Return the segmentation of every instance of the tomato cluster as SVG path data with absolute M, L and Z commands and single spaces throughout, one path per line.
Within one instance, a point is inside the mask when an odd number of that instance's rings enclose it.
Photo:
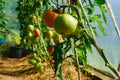
M 52 40 L 53 42 L 51 46 L 50 43 L 47 47 L 47 50 L 50 55 L 54 54 L 55 49 L 54 46 L 55 45 L 57 45 L 59 43 L 64 42 L 64 37 L 66 37 L 70 35 L 76 31 L 78 22 L 77 19 L 72 16 L 72 15 L 64 13 L 57 13 L 53 11 L 48 10 L 44 12 L 42 18 L 43 23 L 47 26 L 48 30 L 46 31 L 45 35 L 48 40 Z M 53 58 L 49 60 L 50 64 L 53 66 L 55 62 L 55 61 Z
M 44 72 L 44 67 L 41 62 L 41 60 L 38 56 L 37 53 L 33 53 L 33 56 L 29 59 L 29 63 L 33 65 L 34 65 L 35 69 L 36 69 L 41 72 Z
M 28 36 L 31 37 L 35 36 L 40 37 L 41 35 L 40 30 L 39 29 L 34 27 L 34 25 L 28 25 Z
M 79 21 L 75 20 L 77 19 L 72 16 L 68 14 L 62 13 L 64 14 L 59 14 L 55 12 L 51 11 L 46 11 L 43 15 L 42 21 L 43 19 L 43 21 L 46 25 L 47 26 L 51 28 L 55 28 L 53 29 L 59 34 L 63 36 L 66 36 L 71 34 L 76 30 L 78 22 Z M 53 34 L 51 33 L 51 35 L 46 36 L 49 37 Z M 49 33 L 50 35 L 50 32 Z

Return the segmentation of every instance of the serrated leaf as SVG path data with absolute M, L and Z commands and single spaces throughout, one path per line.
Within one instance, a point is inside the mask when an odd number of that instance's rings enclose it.
M 102 18 L 105 24 L 108 25 L 107 22 L 107 20 L 105 14 L 107 11 L 107 9 L 106 11 L 104 6 L 99 6 L 100 9 L 102 13 Z
M 93 31 L 95 35 L 95 36 L 99 36 L 97 33 L 96 29 L 97 28 L 91 25 Z
M 101 15 L 99 14 L 94 15 L 93 17 L 89 17 L 89 21 L 92 22 L 94 22 L 100 18 L 101 18 Z
M 102 35 L 106 36 L 108 34 L 106 34 L 102 25 L 102 22 L 99 20 L 97 20 L 98 25 L 99 29 L 102 34 Z

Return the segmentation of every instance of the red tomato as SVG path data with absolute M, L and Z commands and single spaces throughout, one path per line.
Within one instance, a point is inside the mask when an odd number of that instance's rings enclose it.
M 53 54 L 54 50 L 54 46 L 50 45 L 47 47 L 47 51 L 51 54 Z
M 40 30 L 38 28 L 34 30 L 34 34 L 38 37 L 41 35 Z
M 51 65 L 54 65 L 55 62 L 54 59 L 52 59 L 49 61 Z

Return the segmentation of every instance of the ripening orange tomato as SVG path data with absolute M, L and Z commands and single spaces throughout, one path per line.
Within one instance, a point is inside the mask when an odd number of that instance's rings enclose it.
M 46 25 L 51 28 L 53 28 L 54 21 L 55 19 L 58 15 L 57 13 L 49 10 L 49 11 L 44 12 L 43 17 L 42 15 L 42 19 L 45 24 Z

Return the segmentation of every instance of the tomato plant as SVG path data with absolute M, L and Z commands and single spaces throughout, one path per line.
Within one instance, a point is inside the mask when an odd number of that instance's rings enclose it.
M 87 55 L 85 55 L 89 52 L 90 54 L 92 51 L 92 47 L 94 46 L 102 58 L 104 59 L 105 63 L 110 65 L 111 66 L 107 66 L 112 70 L 117 71 L 112 67 L 104 54 L 103 50 L 100 48 L 96 42 L 95 38 L 97 34 L 96 29 L 98 28 L 99 31 L 104 35 L 106 35 L 103 24 L 101 23 L 107 24 L 107 22 L 105 14 L 107 12 L 103 4 L 106 2 L 103 0 L 100 3 L 99 0 L 90 1 L 92 0 L 82 0 L 71 0 L 67 2 L 61 1 L 64 4 L 62 4 L 57 0 L 56 1 L 52 0 L 24 0 L 26 1 L 19 0 L 19 7 L 17 8 L 19 11 L 18 18 L 20 22 L 20 26 L 21 44 L 22 47 L 27 47 L 31 52 L 33 56 L 29 61 L 35 68 L 42 72 L 44 71 L 44 67 L 42 64 L 43 61 L 47 61 L 51 64 L 53 65 L 54 63 L 53 69 L 54 67 L 55 76 L 57 76 L 62 80 L 64 79 L 62 75 L 62 65 L 65 60 L 69 58 L 73 60 L 75 64 L 73 64 L 77 69 L 79 78 L 80 70 L 80 65 L 82 65 L 87 68 Z M 103 14 L 93 14 L 93 12 L 95 8 L 97 5 L 102 13 Z M 93 23 L 97 23 L 97 27 L 92 24 Z M 27 4 L 22 4 L 22 3 L 26 3 Z M 52 9 L 52 11 L 50 10 L 48 9 Z M 60 12 L 58 11 L 61 10 Z M 33 33 L 34 35 L 31 34 Z

